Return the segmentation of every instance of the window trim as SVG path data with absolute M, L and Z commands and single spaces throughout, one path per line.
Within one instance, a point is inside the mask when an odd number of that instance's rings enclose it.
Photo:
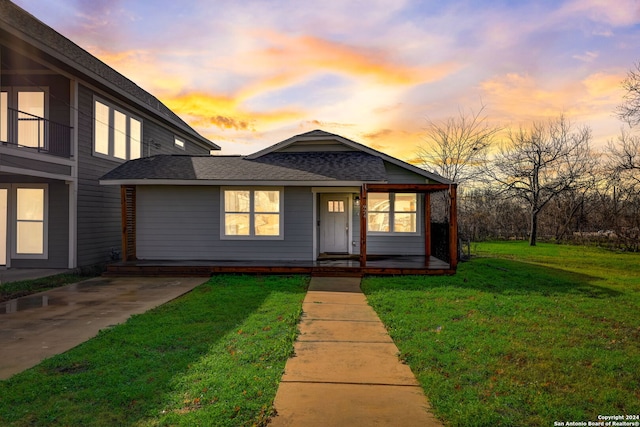
M 50 120 L 49 115 L 49 94 L 50 90 L 49 86 L 0 86 L 0 92 L 3 92 L 7 94 L 7 104 L 1 107 L 6 110 L 7 115 L 6 136 L 7 142 L 13 142 L 15 146 L 19 146 L 18 143 L 19 134 L 18 129 L 19 125 L 18 122 L 13 123 L 8 120 L 8 108 L 18 110 L 19 94 L 21 92 L 30 92 L 43 93 L 44 100 L 43 111 L 43 119 Z M 42 136 L 42 149 L 48 149 L 49 144 L 47 126 L 44 126 L 44 132 Z M 32 148 L 36 148 L 29 146 L 22 146 L 20 147 Z
M 270 240 L 284 240 L 284 187 L 256 186 L 222 186 L 220 189 L 220 240 L 247 240 L 251 241 Z M 248 191 L 250 194 L 250 203 L 248 215 L 250 216 L 250 235 L 227 235 L 225 221 L 226 217 L 225 194 L 226 191 Z M 261 236 L 255 234 L 255 216 L 262 213 L 255 211 L 255 191 L 279 191 L 279 235 L 275 236 Z
M 131 113 L 127 110 L 101 97 L 93 95 L 92 138 L 92 156 L 123 163 L 129 160 L 135 160 L 131 158 L 132 146 L 131 125 L 131 120 L 137 121 L 140 125 L 140 138 L 139 142 L 140 146 L 138 152 L 141 155 L 135 159 L 143 157 L 143 144 L 144 122 L 141 117 Z M 107 148 L 108 154 L 103 153 L 96 150 L 96 119 L 97 102 L 108 108 L 108 123 L 106 123 L 108 131 L 108 139 Z M 126 150 L 125 158 L 115 156 L 115 111 L 125 116 L 125 138 Z
M 388 213 L 389 217 L 389 231 L 373 231 L 369 230 L 369 215 L 371 212 L 378 213 L 383 213 L 383 211 L 369 211 L 367 206 L 367 234 L 373 236 L 419 236 L 422 234 L 420 217 L 421 209 L 421 195 L 418 193 L 390 192 L 377 193 L 368 193 L 371 194 L 387 194 L 389 197 L 389 209 Z M 415 212 L 416 218 L 416 231 L 412 232 L 407 232 L 395 231 L 395 213 L 414 213 L 414 211 L 406 212 L 396 211 L 395 208 L 396 194 L 415 194 L 416 198 L 416 208 Z
M 14 259 L 48 259 L 49 213 L 49 191 L 48 184 L 12 184 L 11 189 L 10 196 L 12 200 L 11 217 L 11 257 Z M 18 253 L 17 248 L 18 236 L 18 218 L 17 216 L 18 202 L 17 194 L 19 189 L 40 189 L 44 190 L 43 199 L 43 253 L 39 254 Z

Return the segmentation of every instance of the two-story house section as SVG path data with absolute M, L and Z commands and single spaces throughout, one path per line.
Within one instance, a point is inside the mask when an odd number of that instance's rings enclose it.
M 105 263 L 121 252 L 121 189 L 98 184 L 98 178 L 128 160 L 159 154 L 205 154 L 220 148 L 196 132 L 156 98 L 110 67 L 8 0 L 0 1 L 0 266 L 8 268 L 75 268 Z

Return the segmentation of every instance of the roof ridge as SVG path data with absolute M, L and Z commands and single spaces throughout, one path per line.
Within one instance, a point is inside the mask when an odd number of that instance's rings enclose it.
M 124 75 L 67 37 L 19 6 L 8 0 L 0 0 L 0 21 L 12 36 L 22 39 L 59 61 L 73 68 L 78 74 L 118 91 L 123 94 L 141 107 L 171 123 L 174 127 L 197 139 L 202 143 L 219 148 L 214 142 L 203 136 L 163 103 L 158 98 Z

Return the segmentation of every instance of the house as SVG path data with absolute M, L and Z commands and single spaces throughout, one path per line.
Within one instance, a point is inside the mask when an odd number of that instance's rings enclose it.
M 149 272 L 199 272 L 203 274 L 226 271 L 283 272 L 340 272 L 405 274 L 452 274 L 456 269 L 457 249 L 456 185 L 441 177 L 343 137 L 320 130 L 315 130 L 288 139 L 248 156 L 157 155 L 128 161 L 103 176 L 100 184 L 121 187 L 122 201 L 124 263 L 111 270 L 131 273 L 145 269 Z
M 121 249 L 121 199 L 118 187 L 99 186 L 99 178 L 120 164 L 152 155 L 181 154 L 205 155 L 220 148 L 196 132 L 156 98 L 60 34 L 8 0 L 0 0 L 0 266 L 8 268 L 72 268 L 104 264 L 117 256 Z

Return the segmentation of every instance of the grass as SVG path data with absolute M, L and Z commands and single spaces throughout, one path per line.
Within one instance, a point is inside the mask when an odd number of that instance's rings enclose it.
M 519 242 L 477 244 L 475 251 L 480 256 L 460 265 L 457 275 L 449 277 L 371 277 L 363 280 L 363 289 L 399 348 L 401 357 L 415 373 L 439 418 L 450 426 L 530 426 L 553 425 L 554 421 L 596 421 L 599 414 L 640 414 L 640 254 L 615 253 L 593 248 L 541 244 L 534 248 Z
M 86 274 L 65 273 L 37 279 L 26 280 L 3 283 L 0 283 L 0 302 L 2 302 L 39 292 L 69 284 L 75 283 L 96 276 L 93 274 Z
M 147 313 L 131 317 L 126 323 L 100 332 L 97 337 L 63 354 L 48 359 L 39 365 L 0 383 L 0 426 L 114 426 L 240 426 L 265 425 L 272 414 L 272 403 L 287 359 L 292 354 L 299 316 L 308 281 L 304 276 L 222 276 L 214 278 L 182 297 Z

